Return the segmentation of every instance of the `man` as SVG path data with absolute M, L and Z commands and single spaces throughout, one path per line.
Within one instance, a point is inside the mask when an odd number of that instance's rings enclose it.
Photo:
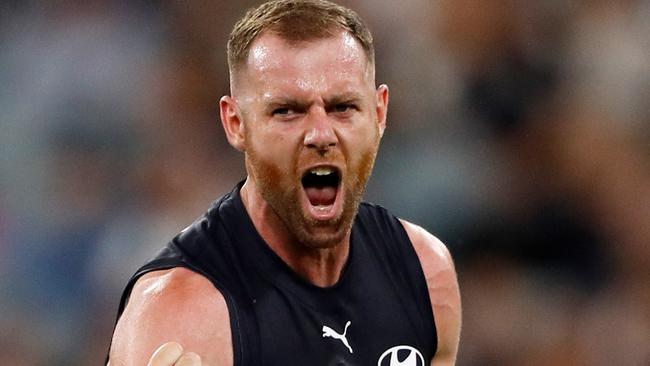
M 248 12 L 235 27 L 228 44 L 231 93 L 220 100 L 221 119 L 229 143 L 244 153 L 248 179 L 215 203 L 207 213 L 170 242 L 157 258 L 137 271 L 125 290 L 110 352 L 110 365 L 292 365 L 454 365 L 461 323 L 459 292 L 453 263 L 445 246 L 422 228 L 392 216 L 380 207 L 360 202 L 386 125 L 388 89 L 384 84 L 376 88 L 374 50 L 370 33 L 355 12 L 323 0 L 274 0 Z

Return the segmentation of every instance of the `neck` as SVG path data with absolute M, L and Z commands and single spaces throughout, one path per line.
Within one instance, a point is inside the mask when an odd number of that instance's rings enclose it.
M 337 283 L 349 256 L 350 238 L 350 231 L 341 242 L 327 248 L 314 248 L 305 243 L 298 242 L 288 229 L 284 223 L 262 196 L 253 180 L 249 176 L 240 191 L 241 199 L 257 231 L 271 249 L 295 272 L 316 286 L 328 287 Z

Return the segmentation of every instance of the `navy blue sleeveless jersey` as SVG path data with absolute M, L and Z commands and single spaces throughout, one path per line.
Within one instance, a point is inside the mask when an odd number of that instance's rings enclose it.
M 382 207 L 362 202 L 352 228 L 349 259 L 339 280 L 335 285 L 325 288 L 314 286 L 291 270 L 267 245 L 257 232 L 240 198 L 241 182 L 234 190 L 213 204 L 207 213 L 178 235 L 151 261 L 139 269 L 128 283 L 121 300 L 118 317 L 122 314 L 132 288 L 138 278 L 148 272 L 176 267 L 185 267 L 208 278 L 223 295 L 228 306 L 234 351 L 234 365 L 256 366 L 265 365 L 377 365 L 428 366 L 436 351 L 437 335 L 425 279 L 417 256 L 402 224 Z

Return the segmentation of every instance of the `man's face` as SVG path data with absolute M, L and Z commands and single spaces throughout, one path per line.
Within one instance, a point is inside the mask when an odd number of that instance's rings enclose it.
M 244 130 L 244 144 L 247 172 L 263 197 L 298 242 L 312 248 L 327 248 L 341 242 L 349 231 L 374 163 L 380 139 L 384 129 L 388 92 L 384 85 L 375 91 L 374 80 L 374 66 L 369 64 L 361 46 L 349 33 L 343 32 L 333 37 L 298 43 L 290 43 L 268 31 L 254 41 L 245 67 L 239 72 L 233 85 L 233 96 L 239 108 Z

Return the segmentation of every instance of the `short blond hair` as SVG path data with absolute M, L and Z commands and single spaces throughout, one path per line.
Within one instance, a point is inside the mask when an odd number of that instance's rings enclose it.
M 369 29 L 357 13 L 352 10 L 325 0 L 272 0 L 248 11 L 243 18 L 236 23 L 230 35 L 227 47 L 229 71 L 232 75 L 247 59 L 251 45 L 256 38 L 264 32 L 269 31 L 290 42 L 300 42 L 330 37 L 335 35 L 340 31 L 347 31 L 357 39 L 365 52 L 369 63 L 374 64 L 374 49 L 372 35 Z

